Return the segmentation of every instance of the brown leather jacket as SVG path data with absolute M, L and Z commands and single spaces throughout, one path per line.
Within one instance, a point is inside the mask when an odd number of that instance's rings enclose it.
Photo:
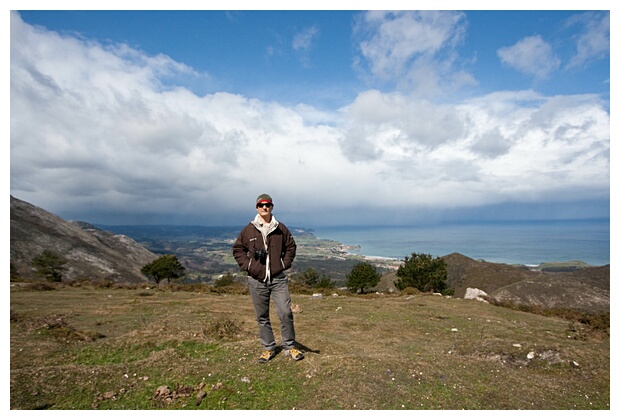
M 293 237 L 287 227 L 279 221 L 276 227 L 268 234 L 267 239 L 268 259 L 266 256 L 260 257 L 260 251 L 266 250 L 261 231 L 251 222 L 242 230 L 232 248 L 234 258 L 242 271 L 247 271 L 248 275 L 260 281 L 266 280 L 267 272 L 266 265 L 268 260 L 270 271 L 270 278 L 275 278 L 291 267 L 296 254 L 296 244 Z

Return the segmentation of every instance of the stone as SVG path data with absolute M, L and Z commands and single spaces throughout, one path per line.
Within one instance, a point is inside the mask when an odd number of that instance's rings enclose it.
M 489 295 L 481 289 L 473 288 L 467 288 L 465 294 L 464 299 L 469 299 L 476 300 L 488 303 L 490 302 L 483 298 Z

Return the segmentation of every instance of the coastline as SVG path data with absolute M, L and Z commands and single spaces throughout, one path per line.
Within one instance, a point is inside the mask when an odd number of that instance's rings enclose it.
M 474 260 L 532 267 L 536 267 L 542 264 L 558 262 L 582 261 L 592 267 L 610 265 L 610 228 L 608 220 L 559 221 L 555 220 L 546 222 L 461 223 L 457 224 L 414 226 L 343 226 L 316 228 L 311 230 L 316 237 L 342 244 L 341 249 L 351 255 L 378 261 L 401 261 L 412 253 L 427 254 L 437 257 L 458 253 Z
M 548 271 L 558 271 L 571 270 L 590 267 L 601 267 L 610 264 L 598 265 L 591 265 L 585 262 L 578 260 L 554 261 L 545 261 L 538 264 L 531 264 L 513 263 L 499 262 L 481 259 L 476 259 L 462 253 L 466 257 L 476 261 L 494 264 L 505 264 L 515 266 L 522 266 L 527 268 L 532 271 L 540 271 L 544 269 Z M 338 247 L 340 254 L 346 257 L 360 259 L 374 263 L 385 268 L 392 268 L 397 269 L 405 259 L 403 258 L 386 257 L 373 255 L 367 255 L 351 252 L 348 250 L 355 249 L 361 250 L 361 246 L 341 244 Z M 324 241 L 334 242 L 332 240 L 326 239 Z M 444 257 L 445 255 L 437 257 Z

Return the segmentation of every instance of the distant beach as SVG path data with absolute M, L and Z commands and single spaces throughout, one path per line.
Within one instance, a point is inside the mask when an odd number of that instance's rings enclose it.
M 535 266 L 548 262 L 581 261 L 593 266 L 602 266 L 610 263 L 610 220 L 602 219 L 580 220 L 465 223 L 453 223 L 438 225 L 401 226 L 325 227 L 313 228 L 315 236 L 321 239 L 331 239 L 353 247 L 347 252 L 362 255 L 369 259 L 392 259 L 401 260 L 413 253 L 422 253 L 434 256 L 443 256 L 456 252 L 474 259 L 500 263 L 520 264 Z

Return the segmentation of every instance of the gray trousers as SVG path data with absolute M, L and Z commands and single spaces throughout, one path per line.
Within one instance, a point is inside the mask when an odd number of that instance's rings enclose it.
M 291 300 L 288 285 L 288 279 L 285 275 L 284 277 L 270 280 L 264 283 L 251 277 L 247 279 L 250 293 L 256 313 L 256 319 L 258 323 L 260 341 L 265 350 L 275 350 L 276 344 L 275 339 L 270 320 L 270 298 L 272 298 L 281 326 L 282 346 L 285 350 L 292 348 L 295 342 L 295 332 L 293 318 L 293 314 L 291 308 Z

